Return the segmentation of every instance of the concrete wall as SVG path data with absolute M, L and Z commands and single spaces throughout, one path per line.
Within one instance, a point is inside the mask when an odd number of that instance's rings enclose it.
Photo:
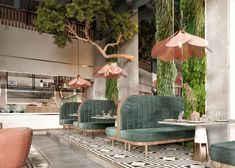
M 92 79 L 94 80 L 92 87 L 90 87 L 86 89 L 86 95 L 87 99 L 106 99 L 105 96 L 105 85 L 106 79 L 102 78 L 96 78 Z M 95 50 L 94 53 L 94 73 L 95 73 L 97 69 L 98 69 L 106 64 L 106 59 L 100 54 L 98 50 Z M 96 41 L 99 45 L 104 46 L 105 42 L 103 41 Z
M 148 94 L 152 94 L 151 90 L 152 84 L 152 73 L 149 72 L 143 69 L 139 68 L 139 92 L 141 93 Z
M 21 29 L 7 26 L 0 25 L 0 65 L 0 70 L 7 71 L 12 71 L 29 73 L 49 75 L 56 76 L 76 76 L 79 72 L 84 77 L 89 79 L 93 79 L 93 67 L 94 63 L 93 52 L 94 48 L 86 43 L 76 41 L 78 40 L 73 40 L 73 43 L 69 43 L 64 49 L 58 48 L 53 42 L 52 35 L 46 34 L 39 34 L 38 32 Z M 83 65 L 89 65 L 85 67 Z
M 207 111 L 211 119 L 218 119 L 221 115 L 224 119 L 228 119 L 230 115 L 229 100 L 229 91 L 230 93 L 229 84 L 229 79 L 230 81 L 229 72 L 229 55 L 230 57 L 229 48 L 230 44 L 229 43 L 230 37 L 229 26 L 229 13 L 226 11 L 229 11 L 229 1 L 211 0 L 206 0 L 206 38 L 209 43 L 209 47 L 213 52 L 207 52 L 207 97 L 206 99 Z M 225 141 L 229 139 L 229 130 L 227 125 L 215 127 L 208 128 L 209 140 L 210 144 L 217 142 Z

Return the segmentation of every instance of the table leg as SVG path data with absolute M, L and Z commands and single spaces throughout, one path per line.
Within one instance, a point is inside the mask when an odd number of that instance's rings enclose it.
M 193 160 L 200 161 L 207 161 L 208 159 L 208 147 L 207 132 L 205 127 L 203 126 L 196 126 L 195 128 L 195 132 L 194 147 Z

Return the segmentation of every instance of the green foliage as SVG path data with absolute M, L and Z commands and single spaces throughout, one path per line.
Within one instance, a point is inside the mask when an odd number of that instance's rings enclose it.
M 58 47 L 65 47 L 67 42 L 71 41 L 71 37 L 67 35 L 68 25 L 71 21 L 74 21 L 82 23 L 86 23 L 91 26 L 94 20 L 100 22 L 101 28 L 104 30 L 111 27 L 113 37 L 117 38 L 121 33 L 122 37 L 122 40 L 127 40 L 133 37 L 136 32 L 137 34 L 137 25 L 129 19 L 131 16 L 129 12 L 123 13 L 115 13 L 112 9 L 112 1 L 108 0 L 73 0 L 69 3 L 63 4 L 55 0 L 44 0 L 42 5 L 38 8 L 37 13 L 37 17 L 35 21 L 34 19 L 34 24 L 37 30 L 41 33 L 48 33 L 55 34 L 55 39 L 54 43 L 58 45 Z
M 106 84 L 105 93 L 105 97 L 109 100 L 113 100 L 111 101 L 117 102 L 118 100 L 118 83 L 117 79 L 106 79 Z
M 157 66 L 157 95 L 162 96 L 174 96 L 173 90 L 173 86 L 172 86 L 176 77 L 177 72 L 175 64 L 171 61 L 172 62 L 166 62 L 159 60 L 158 59 Z
M 192 89 L 196 97 L 196 111 L 197 111 L 201 114 L 205 113 L 205 100 L 206 94 L 205 87 L 206 65 L 206 59 L 205 57 L 200 59 L 194 57 L 189 60 L 184 62 L 182 66 L 182 71 L 183 79 L 184 83 L 187 83 Z M 182 20 L 184 29 L 188 32 L 199 36 L 204 37 L 205 16 L 204 15 L 205 8 L 204 4 L 204 0 L 181 0 L 181 12 L 183 17 Z M 185 111 L 186 117 L 189 117 L 189 113 L 192 111 L 192 107 L 190 105 L 188 101 L 186 101 L 185 104 Z M 185 97 L 186 95 L 185 90 L 183 90 L 183 96 Z
M 116 104 L 118 101 L 118 93 L 119 95 L 118 88 L 118 83 L 117 79 L 106 79 L 105 96 L 108 100 L 114 101 Z M 108 48 L 108 49 L 107 53 L 109 54 L 113 54 L 117 53 L 118 49 L 117 47 L 111 47 L 113 48 Z M 113 36 L 109 36 L 106 40 L 106 43 L 110 43 L 110 42 L 114 41 L 114 37 Z M 113 58 L 114 59 L 107 59 L 107 62 L 117 62 L 117 59 Z
M 65 29 L 65 24 L 66 18 L 64 14 L 64 5 L 58 3 L 57 0 L 47 0 L 42 5 L 37 11 L 37 18 L 34 22 L 34 24 L 38 31 L 41 33 L 45 32 L 50 33 L 63 33 Z
M 172 10 L 172 0 L 165 0 L 163 1 L 155 0 L 156 8 L 156 29 L 155 40 L 158 41 L 162 40 L 168 37 L 172 34 L 173 34 L 173 29 Z M 174 95 L 173 90 L 173 85 L 177 72 L 176 67 L 173 61 L 167 63 L 160 60 L 158 60 L 157 65 L 157 95 L 166 96 L 172 96 Z
M 108 25 L 114 28 L 112 35 L 115 39 L 116 38 L 121 34 L 122 34 L 122 39 L 124 40 L 128 40 L 130 39 L 137 33 L 138 29 L 137 25 L 130 21 L 130 17 L 131 17 L 130 13 L 116 13 L 112 12 L 112 19 L 110 18 L 107 23 L 110 24 Z

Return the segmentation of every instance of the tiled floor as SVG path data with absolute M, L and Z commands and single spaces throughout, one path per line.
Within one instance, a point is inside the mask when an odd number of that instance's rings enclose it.
M 137 167 L 156 168 L 188 168 L 192 167 L 199 168 L 203 168 L 210 167 L 210 163 L 203 163 L 192 160 L 192 153 L 188 149 L 181 145 L 176 144 L 164 145 L 153 146 L 149 148 L 149 157 L 145 158 L 143 154 L 143 148 L 139 147 L 135 149 L 131 152 L 123 151 L 123 144 L 118 144 L 112 147 L 110 140 L 106 139 L 103 137 L 97 137 L 93 139 L 90 137 L 85 137 L 81 135 L 76 132 L 67 130 L 59 130 L 61 131 L 55 130 L 57 131 L 50 131 L 49 133 L 65 143 L 71 144 L 71 146 L 78 147 L 78 149 L 85 151 L 92 154 L 97 157 L 100 158 L 113 165 L 112 167 L 137 168 Z

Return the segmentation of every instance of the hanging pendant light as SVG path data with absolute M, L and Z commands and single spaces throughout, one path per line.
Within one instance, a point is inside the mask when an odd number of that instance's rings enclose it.
M 116 79 L 121 77 L 122 76 L 127 77 L 127 74 L 123 69 L 116 65 L 118 64 L 113 62 L 109 62 L 104 66 L 102 67 L 96 72 L 94 76 L 97 77 L 103 77 L 109 79 Z

